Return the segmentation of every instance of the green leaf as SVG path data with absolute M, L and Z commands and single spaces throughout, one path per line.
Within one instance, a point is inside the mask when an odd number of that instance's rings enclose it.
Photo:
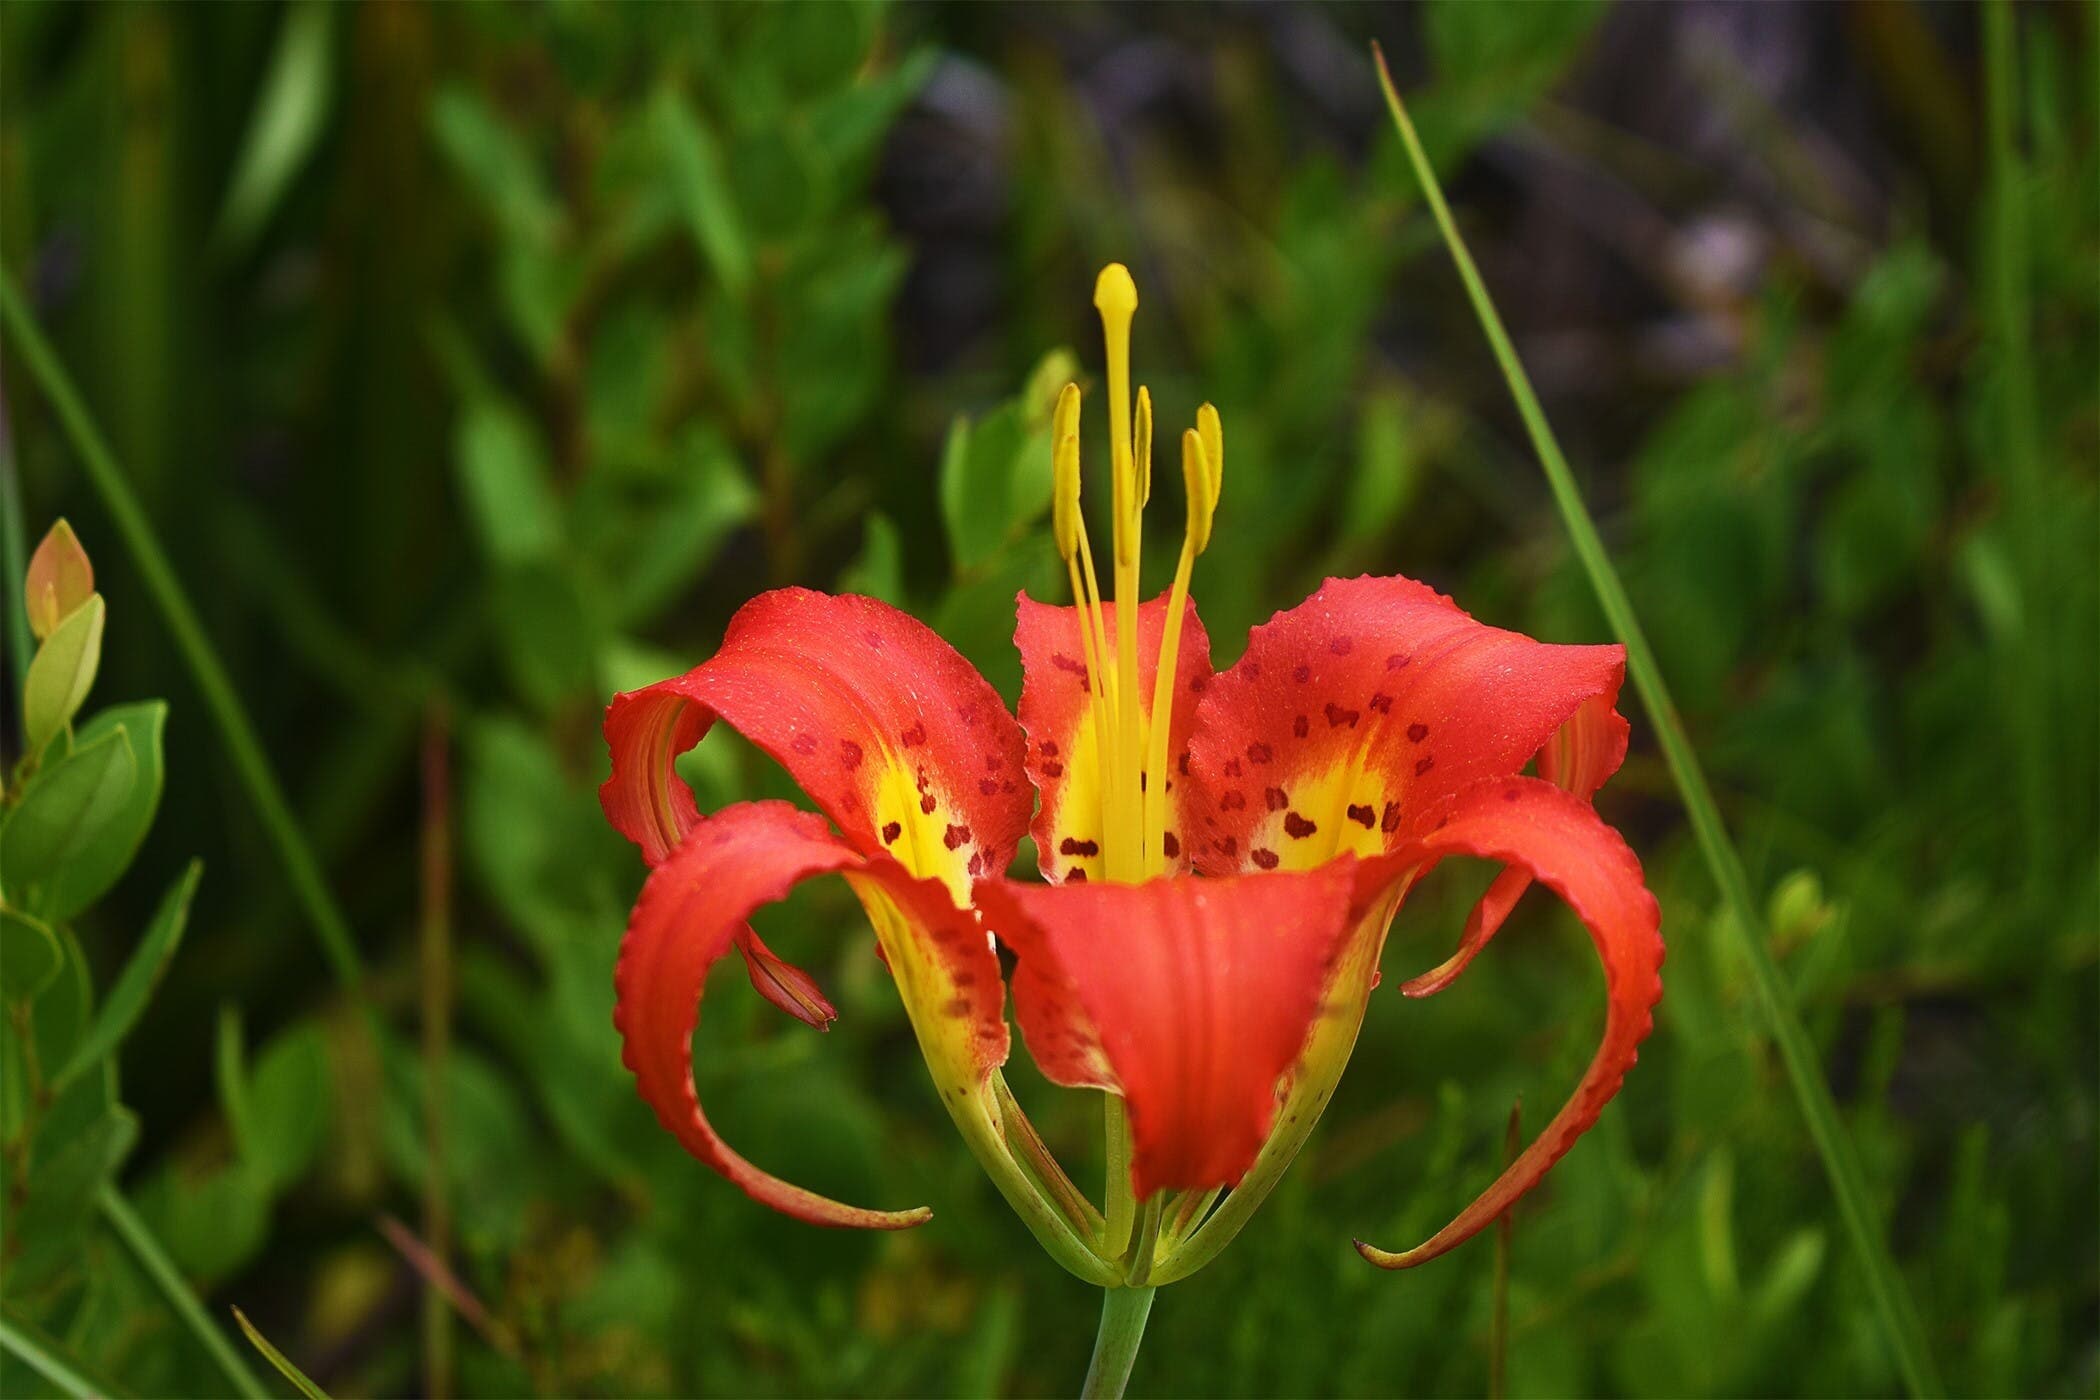
M 61 1085 L 114 1052 L 136 1022 L 180 942 L 186 923 L 189 907 L 202 872 L 201 861 L 193 860 L 164 896 L 146 932 L 117 979 L 89 1031 L 55 1079 Z
M 333 84 L 332 6 L 308 0 L 286 12 L 281 33 L 217 224 L 216 237 L 221 249 L 237 254 L 250 242 L 283 197 L 319 139 Z
M 751 277 L 751 257 L 736 210 L 733 206 L 715 139 L 672 86 L 659 87 L 652 103 L 651 118 L 666 176 L 677 193 L 680 205 L 702 255 L 718 280 L 733 298 L 741 300 Z
M 19 907 L 40 911 L 60 872 L 119 820 L 136 780 L 137 766 L 126 729 L 121 727 L 38 772 L 0 832 L 0 870 L 4 870 L 10 897 Z
M 58 872 L 46 900 L 51 918 L 69 921 L 108 891 L 129 867 L 154 820 L 164 786 L 163 738 L 168 709 L 164 701 L 153 700 L 116 706 L 98 712 L 77 729 L 72 744 L 77 751 L 121 729 L 127 734 L 138 768 L 137 778 L 117 815 Z
M 215 1041 L 215 1077 L 222 1110 L 226 1116 L 230 1134 L 244 1162 L 252 1157 L 254 1130 L 249 1105 L 243 1029 L 239 1008 L 229 1003 L 220 1006 Z
M 900 531 L 893 520 L 879 511 L 870 513 L 865 520 L 863 550 L 841 575 L 840 586 L 844 591 L 867 595 L 900 607 L 906 603 L 903 570 L 903 546 Z
M 42 645 L 29 665 L 23 698 L 23 724 L 25 741 L 30 752 L 40 752 L 70 721 L 85 700 L 93 684 L 99 664 L 106 611 L 105 602 L 98 593 L 60 623 Z
M 562 538 L 561 513 L 539 436 L 520 412 L 490 394 L 470 402 L 459 424 L 456 441 L 456 462 L 463 505 L 481 548 L 492 562 L 508 567 L 544 560 L 556 554 Z
M 264 1049 L 248 1081 L 245 1097 L 248 1136 L 243 1148 L 245 1161 L 265 1188 L 273 1193 L 286 1189 L 306 1172 L 321 1149 L 329 1123 L 331 1085 L 326 1044 L 319 1026 L 308 1022 L 279 1035 Z
M 552 245 L 560 227 L 561 217 L 532 152 L 518 135 L 496 117 L 477 94 L 462 86 L 449 87 L 439 94 L 431 106 L 433 131 L 442 150 L 474 185 L 508 235 L 522 243 L 542 248 Z
M 503 655 L 517 688 L 529 701 L 541 709 L 552 709 L 570 698 L 596 693 L 596 627 L 574 572 L 552 561 L 526 565 L 503 572 L 494 585 L 494 620 L 503 644 Z
M 33 1000 L 51 983 L 62 966 L 63 956 L 55 934 L 41 921 L 12 910 L 0 910 L 0 998 L 10 1003 Z

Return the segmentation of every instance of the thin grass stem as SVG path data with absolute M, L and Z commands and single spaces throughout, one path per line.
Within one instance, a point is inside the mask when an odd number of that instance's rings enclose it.
M 193 1336 L 199 1341 L 237 1392 L 249 1400 L 270 1400 L 267 1392 L 228 1339 L 212 1322 L 199 1300 L 148 1227 L 114 1185 L 105 1183 L 96 1199 L 101 1213 Z
M 1907 1388 L 1914 1396 L 1938 1395 L 1942 1389 L 1913 1300 L 1888 1248 L 1859 1160 L 1827 1087 L 1815 1046 L 1791 1001 L 1768 949 L 1769 934 L 1751 893 L 1748 878 L 1638 619 L 1498 313 L 1457 228 L 1420 142 L 1376 44 L 1372 48 L 1388 107 L 1428 204 L 1525 424 L 1570 538 L 1612 629 L 1626 647 L 1628 668 L 1681 795 L 1696 839 L 1731 917 L 1724 921 L 1733 931 L 1806 1123 L 1822 1161 L 1852 1248 L 1868 1283 L 1886 1343 Z
M 238 773 L 340 985 L 355 999 L 363 1001 L 363 968 L 347 921 L 329 890 L 321 868 L 294 817 L 240 699 L 139 502 L 72 381 L 6 272 L 0 269 L 0 319 L 30 375 L 45 394 L 134 561 L 204 699 Z

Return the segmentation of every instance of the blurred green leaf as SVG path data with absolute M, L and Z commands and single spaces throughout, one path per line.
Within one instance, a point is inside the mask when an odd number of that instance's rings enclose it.
M 45 908 L 61 871 L 101 840 L 110 829 L 125 818 L 126 805 L 136 781 L 137 768 L 127 730 L 120 725 L 92 743 L 76 747 L 62 759 L 39 770 L 0 830 L 0 863 L 11 898 L 32 911 Z
M 264 1191 L 283 1192 L 305 1174 L 323 1146 L 331 1111 L 329 1064 L 325 1040 L 318 1025 L 305 1022 L 273 1038 L 257 1060 L 246 1086 L 247 1137 L 242 1146 L 244 1162 L 254 1171 Z
M 61 1085 L 113 1054 L 136 1022 L 180 943 L 193 897 L 202 872 L 202 862 L 193 860 L 164 896 L 156 913 L 111 989 L 86 1036 L 54 1079 Z
M 151 827 L 160 804 L 164 780 L 163 740 L 168 708 L 164 701 L 153 700 L 113 706 L 96 713 L 77 729 L 72 743 L 75 749 L 91 746 L 119 730 L 125 732 L 139 771 L 120 811 L 98 833 L 58 870 L 45 905 L 54 919 L 71 919 L 101 898 L 125 874 Z
M 870 596 L 899 607 L 906 606 L 902 537 L 895 522 L 882 512 L 874 511 L 866 516 L 861 553 L 841 572 L 840 585 L 842 591 Z
M 432 104 L 431 119 L 440 148 L 473 184 L 508 236 L 530 247 L 545 248 L 553 242 L 561 222 L 560 213 L 544 182 L 536 160 L 524 141 L 498 119 L 476 92 L 457 84 L 443 89 Z
M 138 1138 L 137 1119 L 127 1110 L 112 1106 L 84 1130 L 62 1138 L 48 1133 L 41 1135 L 25 1179 L 16 1178 L 12 1153 L 7 1161 L 7 1187 L 11 1197 L 8 1285 L 11 1294 L 27 1290 L 69 1267 L 77 1267 L 83 1262 L 85 1237 L 92 1222 L 97 1193 L 112 1178 Z
M 559 550 L 562 533 L 561 510 L 550 479 L 541 442 L 532 425 L 518 411 L 492 396 L 482 396 L 470 402 L 459 423 L 456 454 L 462 498 L 470 525 L 487 557 L 499 566 L 513 567 L 548 560 Z
M 280 34 L 214 233 L 220 247 L 237 255 L 254 239 L 305 164 L 321 136 L 331 95 L 333 68 L 333 7 L 315 0 L 305 0 L 285 10 Z
M 685 218 L 705 261 L 731 297 L 741 299 L 751 279 L 751 257 L 739 216 L 722 173 L 722 162 L 714 137 L 673 86 L 667 84 L 659 87 L 652 101 L 651 116 L 667 180 L 678 195 Z
M 41 752 L 71 721 L 91 690 L 100 661 L 106 609 L 102 596 L 96 593 L 58 625 L 39 647 L 28 669 L 22 701 L 23 737 L 31 752 Z

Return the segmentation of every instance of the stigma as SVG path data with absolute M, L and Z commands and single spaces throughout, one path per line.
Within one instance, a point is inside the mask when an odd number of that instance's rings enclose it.
M 1103 328 L 1110 439 L 1112 592 L 1114 636 L 1105 622 L 1104 597 L 1081 510 L 1080 389 L 1070 382 L 1062 389 L 1053 418 L 1053 537 L 1067 568 L 1079 622 L 1087 675 L 1088 717 L 1101 765 L 1099 796 L 1105 872 L 1109 880 L 1134 884 L 1171 870 L 1166 834 L 1173 777 L 1167 770 L 1176 667 L 1194 561 L 1207 546 L 1222 483 L 1223 437 L 1218 411 L 1206 402 L 1180 441 L 1187 511 L 1184 532 L 1156 658 L 1149 710 L 1141 702 L 1137 618 L 1142 599 L 1142 516 L 1151 494 L 1152 406 L 1147 388 L 1131 393 L 1130 335 L 1139 297 L 1127 267 L 1112 262 L 1098 276 L 1093 300 Z

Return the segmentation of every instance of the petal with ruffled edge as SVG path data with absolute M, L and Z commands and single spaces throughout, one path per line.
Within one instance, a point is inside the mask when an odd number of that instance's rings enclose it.
M 1352 863 L 1342 860 L 1318 871 L 1208 880 L 1163 878 L 1136 885 L 1097 883 L 1033 886 L 1002 881 L 980 884 L 977 897 L 989 923 L 1019 956 L 1015 1006 L 1025 1039 L 1047 1076 L 1060 1083 L 1104 1086 L 1125 1097 L 1133 1135 L 1132 1182 L 1140 1200 L 1161 1189 L 1205 1189 L 1238 1183 L 1259 1151 L 1277 1112 L 1279 1082 L 1303 1047 L 1346 930 L 1354 888 Z
M 1200 811 L 1194 860 L 1203 871 L 1310 868 L 1340 852 L 1375 856 L 1407 838 L 1414 823 L 1456 792 L 1486 778 L 1514 774 L 1544 750 L 1594 790 L 1624 756 L 1626 728 L 1612 708 L 1623 677 L 1622 647 L 1552 645 L 1478 623 L 1447 598 L 1411 579 L 1367 578 L 1328 581 L 1303 604 L 1256 628 L 1240 661 L 1214 678 L 1200 703 L 1190 752 Z
M 995 1142 L 998 1130 L 987 1082 L 1009 1049 L 998 964 L 973 914 L 954 907 L 940 881 L 913 877 L 887 856 L 865 857 L 832 832 L 823 818 L 779 801 L 738 804 L 701 820 L 650 874 L 632 916 L 617 963 L 615 1025 L 624 1039 L 623 1058 L 660 1121 L 695 1156 L 762 1203 L 815 1225 L 899 1229 L 930 1218 L 928 1210 L 882 1211 L 852 1207 L 785 1182 L 750 1163 L 720 1139 L 700 1107 L 692 1071 L 691 1039 L 708 970 L 736 943 L 753 937 L 746 922 L 754 909 L 780 899 L 805 878 L 828 873 L 844 874 L 869 911 L 937 1086 L 959 1125 Z M 826 1020 L 831 1011 L 812 979 L 759 947 L 762 957 L 747 953 L 755 983 L 765 974 L 786 984 L 778 993 L 760 986 L 772 1001 L 815 1002 Z
M 1016 642 L 1025 674 L 1018 716 L 1027 736 L 1027 771 L 1042 797 L 1032 828 L 1042 875 L 1055 883 L 1074 878 L 1103 878 L 1101 815 L 1102 772 L 1091 691 L 1077 609 L 1036 603 L 1024 594 L 1017 598 Z M 1188 784 L 1179 779 L 1179 762 L 1193 730 L 1197 702 L 1212 675 L 1208 639 L 1191 598 L 1186 605 L 1175 668 L 1174 701 L 1169 722 L 1166 838 L 1156 873 L 1177 873 L 1189 868 L 1184 834 Z M 1137 632 L 1141 726 L 1149 737 L 1159 649 L 1169 601 L 1164 594 L 1140 606 Z M 1107 637 L 1115 637 L 1115 603 L 1102 604 Z M 1112 677 L 1116 668 L 1112 654 L 1105 664 Z
M 600 795 L 608 819 L 655 864 L 665 860 L 699 818 L 692 794 L 672 766 L 677 756 L 698 742 L 718 716 L 779 762 L 864 855 L 889 854 L 914 875 L 940 878 L 961 903 L 973 879 L 1006 870 L 1031 812 L 1021 731 L 993 689 L 960 654 L 922 623 L 877 600 L 785 588 L 761 595 L 738 610 L 716 655 L 684 675 L 614 697 L 604 723 L 614 768 Z
M 1358 1241 L 1359 1252 L 1382 1267 L 1401 1268 L 1425 1262 L 1465 1241 L 1510 1209 L 1597 1119 L 1637 1059 L 1637 1048 L 1652 1028 L 1652 1010 L 1662 994 L 1660 970 L 1664 955 L 1658 904 L 1644 884 L 1640 864 L 1618 833 L 1603 823 L 1589 803 L 1550 782 L 1520 777 L 1486 781 L 1456 796 L 1428 829 L 1390 854 L 1358 865 L 1359 900 L 1374 899 L 1397 881 L 1414 878 L 1448 855 L 1470 855 L 1500 861 L 1556 891 L 1585 923 L 1605 972 L 1607 1007 L 1601 1043 L 1571 1097 L 1537 1138 L 1482 1195 L 1425 1243 L 1407 1251 L 1388 1252 Z

